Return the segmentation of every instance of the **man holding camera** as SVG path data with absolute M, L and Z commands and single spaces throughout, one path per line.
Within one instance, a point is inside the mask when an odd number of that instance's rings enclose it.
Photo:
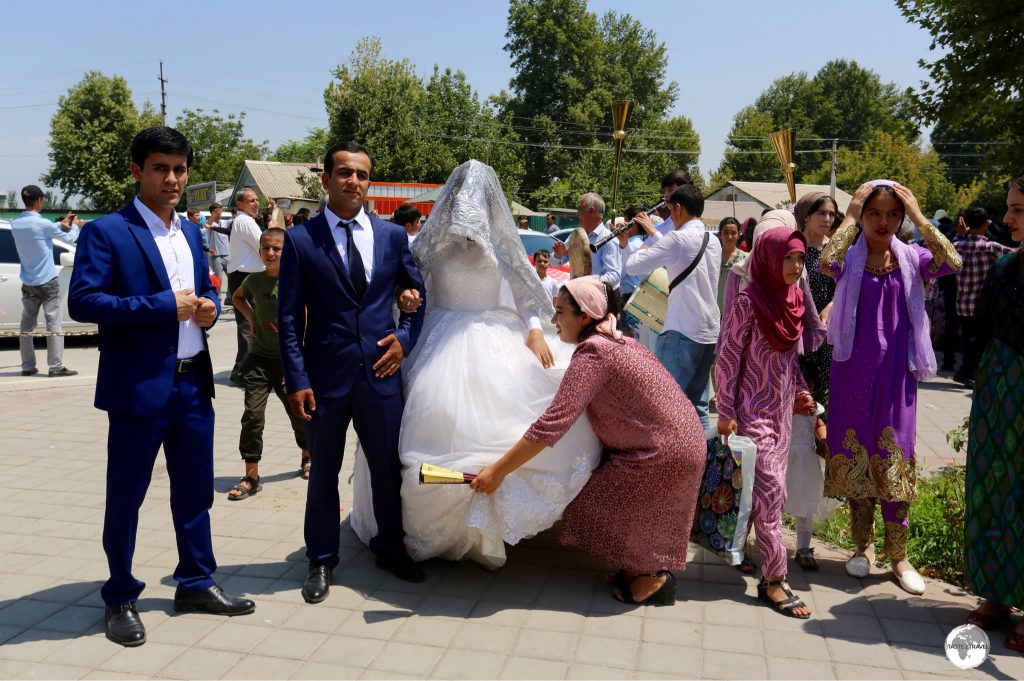
M 12 221 L 12 232 L 20 263 L 20 278 L 22 282 L 23 310 L 20 327 L 22 333 L 35 331 L 40 306 L 43 310 L 47 332 L 60 334 L 62 327 L 61 297 L 59 281 L 59 267 L 53 263 L 53 239 L 58 238 L 69 243 L 75 243 L 80 232 L 74 223 L 76 215 L 70 211 L 60 222 L 53 222 L 40 216 L 46 197 L 38 186 L 28 185 L 22 189 L 21 194 L 25 209 L 19 217 Z M 76 376 L 77 372 L 63 366 L 63 335 L 47 336 L 48 377 Z M 32 336 L 21 336 L 19 340 L 22 363 L 22 376 L 31 376 L 38 373 Z

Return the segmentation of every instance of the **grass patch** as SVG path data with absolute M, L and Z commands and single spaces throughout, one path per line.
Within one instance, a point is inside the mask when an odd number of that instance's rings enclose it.
M 918 496 L 910 506 L 909 523 L 908 556 L 910 561 L 922 574 L 964 587 L 964 516 L 965 468 L 961 466 L 944 469 L 918 481 Z M 814 536 L 821 541 L 852 552 L 855 548 L 850 535 L 850 508 L 843 502 L 830 517 L 818 519 L 814 527 Z M 880 506 L 876 506 L 875 521 L 876 556 L 884 555 L 884 527 Z M 787 514 L 784 519 L 785 526 L 792 529 L 794 520 Z

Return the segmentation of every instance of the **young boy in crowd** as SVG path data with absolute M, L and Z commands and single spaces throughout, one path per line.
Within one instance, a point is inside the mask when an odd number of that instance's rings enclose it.
M 547 292 L 552 301 L 558 296 L 559 284 L 553 279 L 547 275 L 550 259 L 550 252 L 543 249 L 536 251 L 533 255 L 533 265 L 544 288 Z
M 273 227 L 263 232 L 259 241 L 259 254 L 266 269 L 249 275 L 235 292 L 232 299 L 236 312 L 247 319 L 252 331 L 253 343 L 242 368 L 242 381 L 245 393 L 239 445 L 241 456 L 245 464 L 245 474 L 228 493 L 229 500 L 241 500 L 255 495 L 262 489 L 258 468 L 262 455 L 266 403 L 272 390 L 281 401 L 289 417 L 296 443 L 301 450 L 301 474 L 304 479 L 309 479 L 310 463 L 304 424 L 288 409 L 288 399 L 285 391 L 276 324 L 278 311 L 278 277 L 285 230 Z

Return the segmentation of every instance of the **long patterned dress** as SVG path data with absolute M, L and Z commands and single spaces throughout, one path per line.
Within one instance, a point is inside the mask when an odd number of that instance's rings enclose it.
M 557 443 L 584 411 L 605 449 L 605 458 L 578 495 L 565 510 L 559 542 L 581 549 L 610 564 L 637 573 L 684 568 L 700 482 L 706 460 L 707 446 L 697 413 L 669 373 L 647 349 L 631 338 L 619 343 L 597 334 L 579 343 L 551 405 L 525 434 L 526 438 L 550 447 Z
M 1021 410 L 1024 400 L 1024 252 L 1003 256 L 990 270 L 978 304 L 979 328 L 988 340 L 977 371 L 970 425 L 967 463 L 965 535 L 966 577 L 974 592 L 987 599 L 1018 608 L 1024 607 L 1024 455 L 1024 415 Z
M 766 340 L 757 323 L 750 298 L 739 294 L 725 318 L 716 368 L 718 387 L 718 418 L 737 420 L 739 434 L 752 438 L 757 446 L 757 462 L 754 482 L 752 507 L 757 544 L 764 558 L 762 573 L 768 579 L 784 578 L 787 573 L 786 551 L 782 533 L 782 512 L 786 499 L 786 475 L 792 430 L 793 408 L 797 396 L 809 392 L 798 365 L 798 346 L 782 353 L 776 350 Z
M 805 269 L 808 274 L 809 283 L 815 308 L 819 315 L 826 306 L 832 302 L 836 288 L 835 280 L 831 277 L 818 271 L 818 262 L 823 251 L 815 246 L 807 245 Z M 811 392 L 816 402 L 822 405 L 827 412 L 823 417 L 827 422 L 830 376 L 833 349 L 830 343 L 825 342 L 816 351 L 808 353 L 807 358 L 818 370 L 818 379 Z
M 916 496 L 916 410 L 917 380 L 909 368 L 911 323 L 904 292 L 904 282 L 897 264 L 884 273 L 865 267 L 858 302 L 852 355 L 848 361 L 833 361 L 831 371 L 830 417 L 827 440 L 830 455 L 827 461 L 824 496 L 850 500 L 853 537 L 859 550 L 863 550 L 873 542 L 874 502 L 881 501 L 888 557 L 895 562 L 906 557 L 909 505 Z M 954 272 L 946 261 L 932 272 L 933 253 L 912 243 L 919 255 L 919 273 L 926 281 Z M 836 270 L 842 275 L 843 267 L 840 263 Z M 841 323 L 837 317 L 830 323 Z

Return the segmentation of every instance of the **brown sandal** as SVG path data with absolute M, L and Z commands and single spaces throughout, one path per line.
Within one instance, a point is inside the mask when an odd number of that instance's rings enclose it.
M 305 480 L 309 480 L 310 476 L 311 466 L 311 461 L 309 457 L 301 458 L 301 464 L 299 473 L 301 478 Z

